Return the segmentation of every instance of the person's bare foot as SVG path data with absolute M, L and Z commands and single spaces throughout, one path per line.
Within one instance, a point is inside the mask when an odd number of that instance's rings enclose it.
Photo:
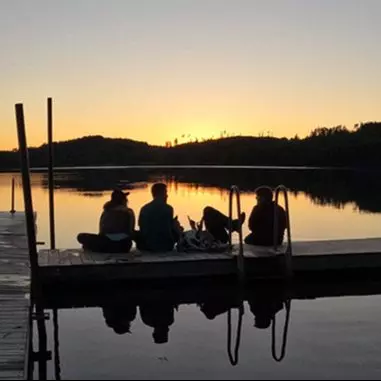
M 232 221 L 232 225 L 233 231 L 238 232 L 244 223 L 246 219 L 246 213 L 244 212 L 242 212 L 239 219 L 236 219 Z

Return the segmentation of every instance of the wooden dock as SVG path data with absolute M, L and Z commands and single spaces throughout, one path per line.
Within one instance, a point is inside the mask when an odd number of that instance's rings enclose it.
M 102 254 L 85 252 L 81 249 L 45 251 L 39 253 L 39 274 L 44 285 L 45 308 L 68 308 L 79 306 L 101 305 L 127 299 L 138 304 L 147 300 L 168 298 L 179 303 L 191 303 L 207 300 L 223 300 L 227 298 L 233 302 L 242 298 L 249 299 L 264 290 L 263 286 L 242 291 L 237 281 L 237 247 L 231 253 L 182 253 L 172 252 L 159 254 L 141 253 L 134 251 L 128 254 Z M 381 275 L 381 239 L 360 239 L 331 241 L 297 242 L 293 243 L 293 267 L 296 277 L 292 283 L 284 282 L 284 247 L 275 253 L 272 249 L 245 246 L 245 269 L 249 280 L 272 280 L 271 289 L 278 290 L 281 298 L 299 299 L 343 295 L 381 294 L 380 281 L 364 287 L 359 273 L 363 270 L 371 270 Z M 27 379 L 30 341 L 30 267 L 24 214 L 0 213 L 0 379 Z M 143 287 L 112 289 L 109 281 L 142 281 Z M 334 279 L 336 283 L 328 284 L 326 275 L 331 272 L 351 273 L 351 282 L 344 283 L 338 278 Z M 151 281 L 173 281 L 172 287 L 150 288 Z M 317 275 L 316 282 L 307 284 L 299 281 L 298 275 L 305 275 L 308 283 L 312 275 Z M 85 288 L 95 282 L 98 288 Z M 52 287 L 57 283 L 66 287 Z M 226 282 L 227 276 L 234 283 Z M 73 288 L 80 292 L 72 293 Z
M 132 252 L 128 254 L 102 254 L 86 252 L 80 249 L 45 251 L 39 253 L 40 272 L 44 283 L 62 282 L 67 283 L 76 283 L 130 280 L 178 279 L 204 277 L 233 276 L 237 275 L 237 248 L 234 248 L 233 253 L 182 253 L 172 252 L 159 254 Z M 295 275 L 316 275 L 321 276 L 328 272 L 342 272 L 379 269 L 381 275 L 381 239 L 360 239 L 354 240 L 299 242 L 293 243 L 293 269 Z M 284 247 L 275 253 L 273 249 L 249 246 L 245 245 L 245 269 L 248 279 L 279 278 L 284 277 Z
M 24 214 L 20 213 L 12 215 L 9 213 L 0 213 L 0 380 L 5 379 L 19 380 L 26 379 L 28 375 L 29 342 L 30 326 L 30 274 L 29 257 Z

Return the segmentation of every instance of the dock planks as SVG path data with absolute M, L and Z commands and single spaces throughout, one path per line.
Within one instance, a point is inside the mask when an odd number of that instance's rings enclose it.
M 81 249 L 47 250 L 39 252 L 40 260 L 41 274 L 48 282 L 52 280 L 71 281 L 79 279 L 83 282 L 90 281 L 123 280 L 183 278 L 188 277 L 228 276 L 237 274 L 236 256 L 238 255 L 236 246 L 232 253 L 182 253 L 172 252 L 156 254 L 139 252 L 134 250 L 128 254 L 106 254 L 85 252 Z M 300 273 L 377 268 L 381 268 L 381 239 L 354 239 L 349 240 L 297 242 L 293 243 L 293 268 L 296 273 Z M 248 275 L 254 278 L 259 277 L 274 276 L 271 269 L 275 269 L 275 276 L 281 276 L 280 268 L 284 257 L 285 245 L 276 252 L 271 248 L 264 248 L 245 245 L 244 250 L 246 268 Z
M 29 257 L 24 214 L 18 213 L 12 216 L 10 213 L 0 213 L 0 379 L 22 380 L 27 378 L 27 369 L 29 342 L 30 274 Z

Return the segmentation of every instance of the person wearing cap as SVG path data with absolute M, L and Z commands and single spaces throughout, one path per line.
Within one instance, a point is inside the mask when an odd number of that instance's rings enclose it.
M 83 233 L 79 234 L 77 239 L 82 245 L 84 249 L 95 252 L 118 253 L 129 252 L 132 246 L 132 239 L 135 227 L 135 216 L 133 210 L 128 207 L 128 198 L 129 193 L 125 193 L 121 190 L 117 189 L 112 192 L 111 199 L 104 206 L 99 225 L 99 234 L 93 234 Z
M 245 239 L 245 243 L 250 245 L 265 246 L 270 246 L 274 245 L 274 223 L 275 211 L 276 213 L 277 223 L 276 242 L 277 246 L 283 244 L 284 234 L 287 226 L 286 219 L 286 211 L 280 206 L 275 204 L 273 200 L 274 195 L 272 190 L 270 187 L 262 186 L 256 190 L 257 204 L 253 209 L 249 219 L 249 228 L 251 232 Z
M 153 199 L 151 202 L 142 207 L 139 217 L 139 223 L 140 231 L 136 233 L 136 238 L 137 248 L 142 251 L 157 252 L 164 252 L 173 250 L 180 237 L 183 230 L 178 220 L 174 215 L 174 210 L 172 206 L 168 205 L 167 201 L 168 197 L 167 186 L 162 183 L 157 183 L 152 186 L 151 191 Z

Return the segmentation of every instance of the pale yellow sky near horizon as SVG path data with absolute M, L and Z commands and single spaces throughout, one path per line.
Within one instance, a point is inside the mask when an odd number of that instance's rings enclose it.
M 46 97 L 54 98 L 55 140 L 65 140 L 90 135 L 128 138 L 162 145 L 184 135 L 199 139 L 219 136 L 223 129 L 232 134 L 255 135 L 269 131 L 276 137 L 306 136 L 315 127 L 344 124 L 349 128 L 360 122 L 381 120 L 381 53 L 378 47 L 378 37 L 381 33 L 381 2 L 374 0 L 324 0 L 307 2 L 300 0 L 176 0 L 67 0 L 63 2 L 13 0 L 0 3 L 0 37 L 2 85 L 0 89 L 0 150 L 11 149 L 17 146 L 14 103 L 24 102 L 29 145 L 38 146 L 46 142 Z

